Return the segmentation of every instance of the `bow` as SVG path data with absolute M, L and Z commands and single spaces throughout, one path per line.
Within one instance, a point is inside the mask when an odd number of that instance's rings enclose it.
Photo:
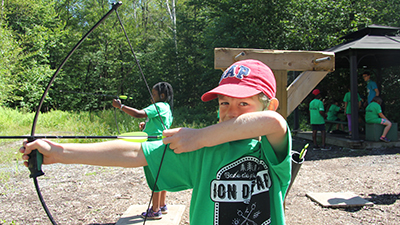
M 95 28 L 96 28 L 114 11 L 115 11 L 123 31 L 124 31 L 127 40 L 141 75 L 145 83 L 147 89 L 154 103 L 154 98 L 151 91 L 134 51 L 123 25 L 118 13 L 117 8 L 122 5 L 122 2 L 116 2 L 112 4 L 112 8 L 89 30 L 73 48 L 68 54 L 53 75 L 48 84 L 39 102 L 33 122 L 31 131 L 31 135 L 27 138 L 29 142 L 41 137 L 35 135 L 36 126 L 41 107 L 48 92 L 53 82 L 63 66 L 73 53 Z M 56 224 L 42 197 L 40 189 L 38 184 L 37 177 L 44 175 L 44 174 L 41 168 L 43 157 L 37 150 L 33 150 L 29 155 L 30 157 L 28 161 L 28 167 L 31 173 L 29 177 L 33 178 L 35 187 L 40 201 L 46 213 L 52 224 Z M 153 189 L 156 187 L 157 182 L 167 147 L 166 144 L 161 160 L 158 172 L 155 181 Z M 154 104 L 156 110 L 165 130 L 166 127 L 161 117 L 160 113 L 158 109 Z M 153 190 L 151 196 L 148 208 L 150 207 L 151 201 L 153 197 L 154 191 Z M 147 217 L 146 217 L 143 224 L 145 224 Z M 70 138 L 76 138 L 75 136 Z
M 119 6 L 122 5 L 122 2 L 113 3 L 112 8 L 89 30 L 73 48 L 68 54 L 53 75 L 48 84 L 39 102 L 33 122 L 31 132 L 31 137 L 27 139 L 30 142 L 35 140 L 35 134 L 36 126 L 41 107 L 48 92 L 53 82 L 60 71 L 70 57 L 80 45 L 89 35 L 95 29 L 114 11 L 116 11 Z M 40 189 L 38 184 L 37 177 L 44 175 L 44 174 L 41 168 L 43 157 L 37 150 L 33 150 L 29 155 L 30 157 L 28 161 L 28 167 L 31 173 L 29 177 L 33 178 L 36 191 L 38 195 L 40 201 L 46 213 L 52 224 L 56 224 L 42 197 Z

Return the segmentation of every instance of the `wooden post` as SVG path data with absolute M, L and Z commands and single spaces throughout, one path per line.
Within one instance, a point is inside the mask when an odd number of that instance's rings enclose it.
M 287 93 L 286 89 L 287 81 L 287 71 L 283 70 L 273 70 L 273 72 L 275 76 L 277 88 L 276 97 L 279 101 L 279 106 L 277 110 L 277 112 L 281 114 L 284 118 L 287 118 L 288 114 L 287 113 Z

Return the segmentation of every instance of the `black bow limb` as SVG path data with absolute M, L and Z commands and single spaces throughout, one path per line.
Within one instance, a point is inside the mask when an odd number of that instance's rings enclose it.
M 118 7 L 122 5 L 122 2 L 119 1 L 112 4 L 112 8 L 90 29 L 72 49 L 68 54 L 55 72 L 48 84 L 39 102 L 33 122 L 31 132 L 31 136 L 35 136 L 36 125 L 41 108 L 45 98 L 53 82 L 60 71 L 66 62 L 75 51 L 86 38 L 114 11 L 116 11 Z M 31 154 L 29 154 L 30 157 L 28 161 L 28 167 L 30 171 L 30 177 L 33 178 L 36 190 L 40 201 L 46 213 L 52 224 L 56 224 L 44 201 L 40 191 L 39 185 L 36 177 L 44 175 L 43 170 L 42 172 L 41 167 L 43 160 L 43 155 L 36 150 L 33 150 Z

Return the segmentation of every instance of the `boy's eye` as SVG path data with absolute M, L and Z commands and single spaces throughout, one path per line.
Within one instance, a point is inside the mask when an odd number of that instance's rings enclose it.
M 250 105 L 246 102 L 241 102 L 240 104 L 241 106 L 245 106 Z
M 220 105 L 229 105 L 229 103 L 227 102 L 221 102 Z

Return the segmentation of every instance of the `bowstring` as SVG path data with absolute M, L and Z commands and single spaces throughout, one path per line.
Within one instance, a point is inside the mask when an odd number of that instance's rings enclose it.
M 156 106 L 152 92 L 148 84 L 144 74 L 134 51 L 131 43 L 128 36 L 117 10 L 115 10 L 118 19 L 122 29 L 124 33 L 131 50 L 132 55 L 133 55 L 140 72 L 141 75 L 145 83 L 147 89 L 149 93 L 155 108 L 158 114 L 158 116 L 162 124 L 164 130 L 166 130 L 166 127 L 159 111 L 158 107 Z M 147 219 L 148 213 L 148 209 L 150 208 L 152 199 L 153 199 L 154 193 L 161 169 L 166 152 L 167 146 L 166 144 L 165 146 L 160 163 L 158 170 L 153 187 L 151 195 L 146 212 L 146 215 L 144 219 L 143 225 L 145 225 Z

